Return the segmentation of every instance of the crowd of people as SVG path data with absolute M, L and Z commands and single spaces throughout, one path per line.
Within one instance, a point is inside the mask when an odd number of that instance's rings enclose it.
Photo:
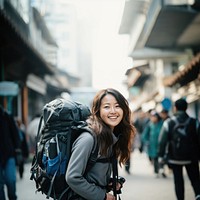
M 36 144 L 35 142 L 38 124 L 39 124 L 38 117 L 38 115 L 34 118 L 28 126 L 28 128 L 26 128 L 22 121 L 19 117 L 15 117 L 6 109 L 0 106 L 0 131 L 1 135 L 0 150 L 0 200 L 6 200 L 6 196 L 11 200 L 17 200 L 16 185 L 17 175 L 21 179 L 23 179 L 24 173 L 24 167 L 25 163 L 29 161 L 30 153 L 34 154 L 34 149 Z M 7 189 L 5 190 L 4 185 Z M 7 191 L 7 194 L 4 192 Z
M 133 143 L 134 149 L 138 149 L 140 153 L 145 153 L 151 164 L 152 164 L 154 173 L 157 178 L 161 176 L 166 179 L 167 177 L 166 169 L 169 169 L 167 171 L 173 174 L 174 180 L 175 193 L 178 200 L 184 200 L 184 189 L 183 166 L 186 170 L 197 200 L 200 200 L 200 178 L 199 171 L 200 149 L 200 125 L 198 119 L 195 119 L 189 116 L 187 112 L 188 102 L 184 99 L 180 99 L 176 101 L 175 100 L 174 104 L 171 115 L 170 115 L 168 110 L 164 109 L 159 112 L 155 110 L 151 110 L 147 112 L 140 111 L 136 118 L 133 119 L 133 123 L 137 131 L 137 135 L 136 139 Z M 129 166 L 124 169 L 130 174 L 130 161 L 128 164 Z

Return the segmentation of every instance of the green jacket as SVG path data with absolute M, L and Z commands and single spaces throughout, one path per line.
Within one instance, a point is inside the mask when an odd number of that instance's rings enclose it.
M 147 146 L 147 152 L 150 158 L 154 158 L 158 157 L 157 151 L 158 145 L 158 140 L 160 132 L 163 122 L 162 120 L 161 120 L 156 123 L 149 122 L 148 126 L 145 129 L 142 134 L 142 140 Z

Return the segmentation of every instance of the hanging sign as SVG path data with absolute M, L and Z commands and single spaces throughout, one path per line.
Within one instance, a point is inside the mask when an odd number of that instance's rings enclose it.
M 2 81 L 1 83 L 0 81 L 0 96 L 14 96 L 18 95 L 19 89 L 18 84 L 17 84 L 13 82 L 6 81 Z

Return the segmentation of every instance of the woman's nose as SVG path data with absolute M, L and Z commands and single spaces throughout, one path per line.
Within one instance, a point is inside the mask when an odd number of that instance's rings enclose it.
M 116 111 L 115 107 L 111 107 L 110 111 L 111 113 L 115 113 Z

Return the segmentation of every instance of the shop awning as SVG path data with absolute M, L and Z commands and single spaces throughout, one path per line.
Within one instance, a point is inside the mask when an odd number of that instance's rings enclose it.
M 147 80 L 151 77 L 151 74 L 147 71 L 149 71 L 149 65 L 148 63 L 146 64 L 135 66 L 127 70 L 125 75 L 127 76 L 127 84 L 129 88 L 134 86 L 137 87 L 143 87 L 143 86 Z
M 170 87 L 175 85 L 176 84 L 180 84 L 178 85 L 183 86 L 196 79 L 200 79 L 200 53 L 199 53 L 186 65 L 185 66 L 183 70 L 180 70 L 175 73 L 175 74 L 168 76 L 164 77 L 163 81 L 164 85 Z

